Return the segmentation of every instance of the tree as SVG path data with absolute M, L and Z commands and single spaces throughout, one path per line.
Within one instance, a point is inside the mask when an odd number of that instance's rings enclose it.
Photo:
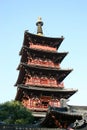
M 7 124 L 31 124 L 34 120 L 34 116 L 33 118 L 31 111 L 30 113 L 29 109 L 25 108 L 20 102 L 16 101 L 10 101 L 6 102 L 2 104 L 0 104 L 0 121 L 2 121 L 6 123 Z

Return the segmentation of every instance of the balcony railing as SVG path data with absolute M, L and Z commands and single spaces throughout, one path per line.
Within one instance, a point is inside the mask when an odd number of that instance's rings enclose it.
M 52 61 L 48 60 L 44 60 L 44 61 L 40 59 L 37 59 L 33 60 L 30 61 L 29 59 L 27 64 L 41 66 L 45 67 L 58 68 L 59 69 L 60 68 L 60 64 L 53 63 Z
M 30 99 L 28 100 L 23 100 L 22 102 L 24 106 L 33 111 L 47 111 L 48 109 L 48 107 L 49 105 L 53 107 L 60 107 L 60 102 L 57 100 L 51 100 L 53 101 L 50 100 L 47 104 L 47 105 L 41 103 L 41 100 L 37 100 L 33 99 L 35 100 Z M 44 100 L 43 99 L 43 101 L 44 101 Z M 38 102 L 39 102 L 39 103 L 38 104 Z
M 37 86 L 41 87 L 39 86 L 49 87 L 62 88 L 64 88 L 64 83 L 63 82 L 59 83 L 54 79 L 42 78 L 38 78 L 40 77 L 35 78 L 31 77 L 30 79 L 28 78 L 26 79 L 25 84 L 26 85 L 32 85 Z

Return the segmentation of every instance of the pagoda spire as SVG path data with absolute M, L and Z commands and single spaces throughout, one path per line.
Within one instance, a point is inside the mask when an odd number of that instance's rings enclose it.
M 42 29 L 43 23 L 41 17 L 38 17 L 38 19 L 36 23 L 37 29 L 37 35 L 41 35 L 42 37 L 43 33 Z

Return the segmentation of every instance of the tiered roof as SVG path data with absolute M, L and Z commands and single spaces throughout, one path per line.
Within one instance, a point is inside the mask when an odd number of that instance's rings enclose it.
M 21 62 L 25 60 L 26 58 L 24 57 L 29 55 L 29 53 L 35 53 L 37 57 L 38 56 L 41 57 L 42 56 L 43 58 L 43 55 L 46 55 L 48 58 L 53 59 L 54 62 L 61 63 L 62 61 L 68 53 L 69 52 L 58 52 L 58 53 L 54 51 L 53 52 L 51 51 L 47 51 L 34 48 L 30 48 L 26 46 L 23 46 L 19 54 L 22 55 L 21 60 Z
M 57 88 L 53 86 L 49 87 L 42 85 L 39 86 L 35 84 L 31 85 L 27 85 L 23 83 L 24 78 L 26 74 L 30 73 L 34 75 L 35 74 L 41 74 L 45 75 L 49 77 L 50 76 L 56 77 L 56 78 L 60 84 L 70 73 L 71 73 L 72 69 L 61 69 L 61 67 L 58 67 L 60 68 L 54 66 L 54 67 L 47 65 L 49 66 L 38 65 L 37 63 L 35 64 L 28 64 L 28 59 L 31 53 L 32 57 L 42 58 L 46 58 L 50 59 L 54 62 L 58 64 L 58 63 L 60 64 L 65 57 L 68 53 L 69 52 L 58 52 L 58 49 L 64 39 L 64 37 L 62 36 L 58 38 L 47 37 L 43 36 L 42 28 L 41 27 L 43 24 L 41 20 L 36 24 L 38 26 L 38 30 L 36 35 L 28 32 L 29 31 L 25 31 L 24 36 L 24 38 L 23 45 L 19 54 L 21 55 L 20 65 L 19 65 L 17 69 L 19 70 L 19 74 L 18 79 L 15 85 L 16 86 L 18 87 L 17 96 L 16 94 L 16 99 L 22 100 L 21 99 L 23 95 L 24 91 L 31 92 L 36 93 L 34 94 L 39 94 L 41 93 L 49 96 L 53 94 L 54 95 L 60 99 L 61 98 L 66 98 L 66 99 L 73 95 L 73 94 L 77 92 L 77 90 L 72 88 L 70 89 L 57 87 Z M 20 93 L 22 94 L 19 94 Z
M 23 45 L 27 45 L 30 41 L 30 44 L 32 42 L 36 44 L 40 44 L 45 46 L 46 45 L 50 45 L 48 46 L 54 47 L 58 49 L 64 39 L 64 37 L 62 36 L 59 38 L 55 38 L 43 36 L 30 33 L 27 31 L 25 31 L 24 36 L 24 38 Z
M 17 69 L 19 70 L 19 75 L 16 83 L 15 86 L 17 86 L 17 94 L 15 99 L 21 101 L 22 101 L 23 97 L 25 93 L 30 96 L 33 94 L 34 96 L 38 95 L 38 97 L 42 96 L 42 100 L 47 98 L 49 101 L 51 96 L 53 100 L 58 99 L 57 101 L 60 101 L 60 107 L 50 106 L 47 112 L 47 115 L 45 109 L 44 109 L 40 108 L 37 115 L 37 110 L 33 112 L 33 116 L 34 115 L 38 117 L 46 117 L 41 122 L 40 121 L 38 126 L 36 123 L 35 127 L 39 127 L 56 128 L 66 128 L 73 123 L 73 126 L 77 119 L 79 123 L 77 124 L 80 124 L 81 128 L 85 127 L 83 126 L 85 123 L 87 128 L 87 107 L 79 106 L 71 106 L 66 104 L 68 98 L 69 98 L 78 91 L 76 90 L 78 89 L 66 88 L 58 86 L 58 85 L 62 85 L 61 84 L 66 77 L 72 72 L 72 69 L 61 69 L 61 67 L 57 65 L 59 64 L 60 65 L 63 60 L 68 53 L 69 52 L 59 52 L 58 49 L 64 39 L 63 36 L 59 38 L 45 37 L 43 34 L 42 27 L 43 23 L 40 18 L 36 24 L 38 28 L 37 31 L 37 35 L 30 33 L 27 31 L 25 31 L 23 45 L 19 54 L 21 57 L 20 63 Z M 38 77 L 40 81 L 41 76 L 48 76 L 46 77 L 50 82 L 50 77 L 55 77 L 59 84 L 57 85 L 52 84 L 51 85 L 41 84 L 26 84 L 24 79 L 28 76 L 34 77 L 35 75 L 39 75 Z M 50 64 L 44 64 L 47 63 L 47 60 L 51 61 L 48 63 Z M 31 60 L 33 61 L 31 64 L 29 60 Z M 39 62 L 41 62 L 43 61 L 45 62 L 40 64 Z M 82 122 L 82 126 L 80 122 L 80 120 Z
M 60 89 L 56 88 L 52 87 L 54 88 L 47 88 L 44 86 L 40 87 L 38 86 L 34 86 L 33 84 L 33 88 L 31 85 L 27 85 L 25 86 L 22 84 L 17 86 L 20 87 L 18 88 L 24 89 L 26 90 L 24 91 L 29 90 L 29 92 L 33 92 L 36 96 L 38 92 L 38 96 L 40 96 L 41 92 L 43 95 L 49 95 L 47 96 L 54 95 L 56 97 L 60 98 L 59 99 L 63 98 L 67 99 L 72 96 L 72 95 L 76 93 L 77 89 L 71 89 L 73 88 L 69 89 L 64 89 L 66 88 L 62 89 L 58 88 Z M 19 94 L 17 97 L 18 99 Z M 20 98 L 19 97 L 19 99 L 20 99 Z

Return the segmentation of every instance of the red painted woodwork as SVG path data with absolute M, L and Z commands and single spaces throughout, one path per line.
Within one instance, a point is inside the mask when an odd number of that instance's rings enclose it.
M 57 49 L 53 47 L 48 46 L 44 46 L 37 44 L 39 45 L 32 44 L 34 43 L 29 43 L 30 46 L 29 47 L 31 48 L 43 50 L 50 51 L 56 51 Z
M 60 107 L 60 96 L 55 94 L 54 93 L 49 96 L 48 91 L 47 94 L 45 89 L 44 88 L 44 93 L 45 95 L 44 96 L 42 91 L 41 95 L 42 96 L 38 95 L 38 89 L 35 93 L 35 89 L 31 91 L 30 92 L 30 88 L 26 89 L 26 87 L 24 89 L 24 86 L 28 86 L 36 87 L 40 88 L 41 87 L 46 87 L 50 88 L 49 90 L 50 92 L 51 88 L 56 88 L 56 90 L 60 88 L 64 88 L 64 86 L 63 82 L 60 83 L 55 75 L 55 71 L 53 75 L 52 72 L 55 69 L 60 69 L 60 62 L 62 61 L 62 53 L 60 53 L 56 59 L 55 55 L 58 53 L 57 50 L 60 45 L 61 41 L 62 43 L 61 38 L 57 39 L 53 38 L 42 37 L 28 33 L 26 31 L 26 35 L 24 35 L 24 38 L 23 47 L 20 54 L 21 56 L 21 62 L 23 63 L 19 69 L 20 71 L 18 79 L 16 85 L 18 85 L 22 84 L 23 86 L 23 88 L 21 90 L 20 86 L 17 92 L 16 100 L 22 101 L 23 105 L 33 111 L 47 111 L 49 105 L 52 106 Z M 48 68 L 52 69 L 52 71 L 49 71 L 49 75 L 45 75 L 48 73 L 45 73 Z M 36 66 L 40 67 L 40 71 L 39 73 L 37 69 L 36 71 Z M 63 75 L 64 78 L 64 74 L 58 74 L 59 78 L 62 78 L 62 75 Z M 19 91 L 20 89 L 22 94 L 19 93 Z M 53 52 L 52 56 L 50 56 L 51 54 L 51 52 Z M 43 70 L 43 67 L 45 71 L 41 70 L 41 67 Z M 39 43 L 40 41 L 42 42 L 40 43 Z M 53 76 L 53 77 L 51 76 L 52 74 Z M 56 95 L 57 97 L 54 96 Z M 40 40 L 42 39 L 42 41 Z M 24 48 L 24 52 L 23 50 Z M 41 52 L 42 50 L 42 54 Z M 58 61 L 59 63 L 57 63 Z M 59 94 L 59 91 L 58 92 Z
M 60 64 L 55 63 L 50 60 L 46 60 L 38 59 L 30 59 L 32 60 L 28 59 L 28 64 L 42 66 L 47 67 L 58 68 L 59 69 L 60 68 Z
M 46 97 L 48 96 L 45 97 L 44 95 L 42 98 L 41 96 L 39 100 L 39 98 L 36 98 L 32 97 L 34 98 L 24 99 L 22 100 L 22 104 L 26 107 L 31 110 L 40 111 L 47 111 L 49 104 L 51 106 L 60 107 L 60 101 L 57 99 L 51 99 L 51 97 Z
M 56 87 L 63 88 L 64 87 L 64 83 L 63 82 L 59 83 L 57 81 L 55 78 L 51 78 L 43 77 L 34 76 L 32 77 L 27 77 L 25 83 L 25 85 L 33 85 L 38 86 L 51 87 Z

